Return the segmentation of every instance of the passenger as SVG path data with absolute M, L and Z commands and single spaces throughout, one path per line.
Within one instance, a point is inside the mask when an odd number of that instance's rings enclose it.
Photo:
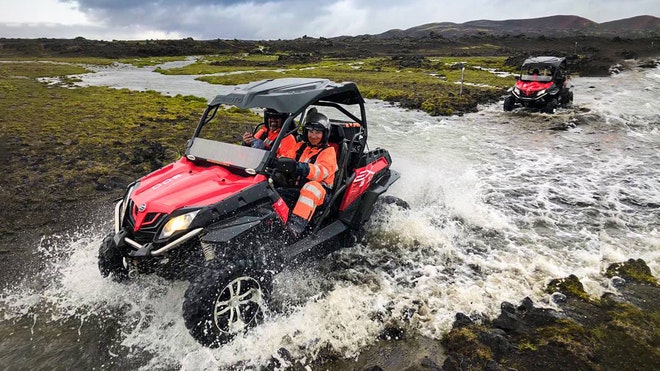
M 537 68 L 534 68 L 531 75 L 531 80 L 534 81 L 538 81 L 539 71 Z
M 243 135 L 243 141 L 245 145 L 261 149 L 270 150 L 280 131 L 284 122 L 289 115 L 288 113 L 280 113 L 273 109 L 266 108 L 264 112 L 264 120 L 266 124 L 253 136 L 250 132 L 245 132 Z M 296 141 L 293 135 L 289 134 L 282 139 L 277 150 L 277 157 L 280 157 L 291 151 L 296 144 Z
M 328 188 L 332 189 L 336 172 L 338 168 L 335 149 L 327 144 L 330 131 L 330 123 L 326 116 L 317 112 L 314 107 L 308 111 L 303 128 L 303 141 L 297 143 L 294 149 L 284 156 L 288 158 L 280 158 L 278 166 L 285 173 L 291 174 L 298 180 L 299 194 L 291 215 L 287 222 L 287 227 L 295 237 L 299 237 L 303 232 L 312 218 L 317 207 L 324 203 Z

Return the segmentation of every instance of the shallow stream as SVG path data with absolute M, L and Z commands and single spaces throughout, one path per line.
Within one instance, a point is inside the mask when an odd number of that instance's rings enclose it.
M 503 112 L 501 102 L 481 107 L 478 113 L 452 117 L 433 117 L 378 101 L 367 102 L 370 148 L 385 147 L 392 153 L 393 167 L 403 175 L 389 192 L 409 202 L 411 209 L 387 208 L 376 216 L 366 243 L 277 275 L 274 309 L 265 323 L 218 350 L 200 347 L 187 332 L 180 314 L 186 282 L 171 283 L 155 277 L 142 277 L 125 286 L 100 277 L 95 261 L 101 236 L 110 223 L 110 214 L 91 230 L 69 236 L 45 236 L 38 252 L 51 258 L 39 275 L 0 294 L 0 364 L 9 369 L 214 369 L 259 367 L 284 348 L 302 365 L 329 351 L 351 359 L 375 342 L 384 329 L 398 325 L 410 333 L 438 339 L 451 328 L 456 311 L 471 315 L 497 315 L 502 301 L 517 303 L 527 295 L 540 305 L 554 306 L 542 289 L 550 279 L 575 274 L 592 296 L 615 290 L 601 274 L 609 264 L 633 258 L 644 258 L 657 278 L 660 273 L 660 69 L 633 69 L 605 78 L 574 78 L 575 106 L 550 115 L 524 111 Z M 144 67 L 114 66 L 81 77 L 81 85 L 100 85 L 210 98 L 225 88 L 196 81 L 190 76 L 164 76 Z

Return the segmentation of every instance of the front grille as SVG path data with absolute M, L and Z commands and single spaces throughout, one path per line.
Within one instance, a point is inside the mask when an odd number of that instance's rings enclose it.
M 131 199 L 128 205 L 126 214 L 123 225 L 128 232 L 130 238 L 141 244 L 152 242 L 167 216 L 167 214 L 161 213 L 148 213 L 142 226 L 139 231 L 134 231 L 135 227 L 135 220 L 133 216 L 133 212 L 137 207 Z

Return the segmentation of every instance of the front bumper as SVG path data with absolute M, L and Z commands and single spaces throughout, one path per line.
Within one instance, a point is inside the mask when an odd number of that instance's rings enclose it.
M 203 230 L 203 228 L 197 228 L 190 231 L 170 242 L 160 247 L 156 246 L 151 242 L 142 244 L 128 237 L 128 233 L 125 229 L 121 229 L 120 226 L 122 202 L 118 202 L 115 207 L 115 218 L 114 229 L 115 235 L 113 239 L 115 244 L 127 252 L 127 256 L 132 257 L 137 257 L 160 256 L 173 249 L 181 245 L 200 234 Z

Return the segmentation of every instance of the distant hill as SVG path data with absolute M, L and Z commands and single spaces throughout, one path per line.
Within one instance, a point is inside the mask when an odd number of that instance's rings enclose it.
M 660 18 L 646 15 L 602 23 L 597 23 L 582 17 L 567 15 L 557 15 L 546 17 L 527 19 L 518 19 L 497 21 L 489 20 L 477 20 L 459 24 L 450 22 L 432 23 L 421 25 L 404 30 L 394 29 L 374 36 L 384 39 L 393 38 L 409 38 L 432 37 L 457 38 L 475 35 L 518 35 L 555 37 L 576 36 L 598 36 L 611 37 L 615 36 L 629 38 L 660 36 Z

